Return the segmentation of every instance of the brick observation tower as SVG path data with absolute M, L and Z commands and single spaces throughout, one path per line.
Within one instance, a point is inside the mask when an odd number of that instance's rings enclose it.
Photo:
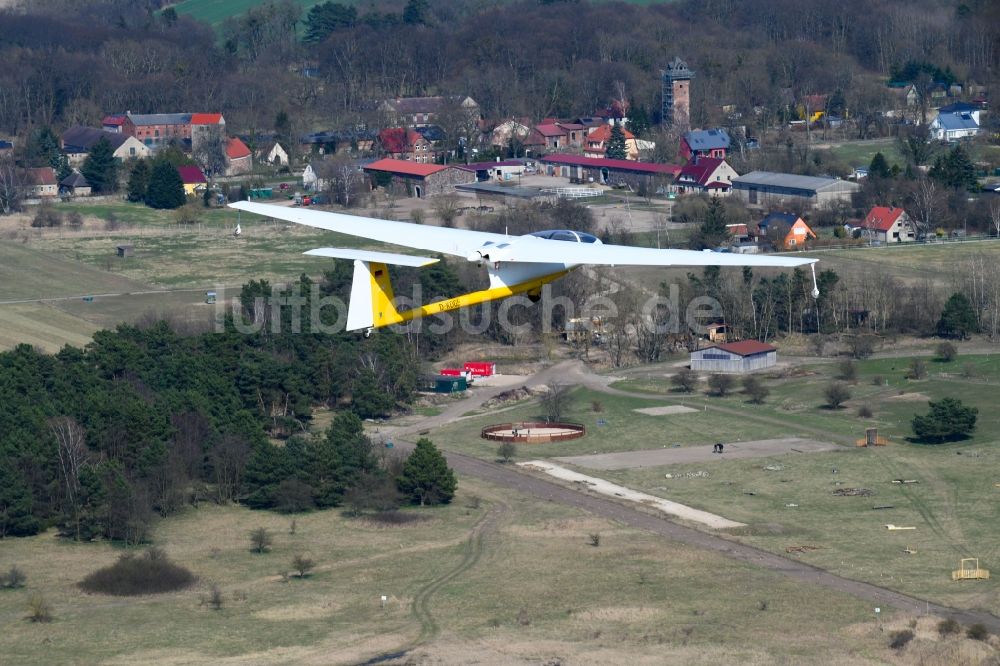
M 694 75 L 685 62 L 677 57 L 661 71 L 662 89 L 662 100 L 661 115 L 664 126 L 682 131 L 690 130 L 690 82 Z

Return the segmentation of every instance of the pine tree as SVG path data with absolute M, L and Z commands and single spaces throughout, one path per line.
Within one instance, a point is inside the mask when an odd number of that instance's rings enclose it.
M 930 411 L 927 415 L 915 415 L 912 421 L 912 425 L 914 433 L 918 439 L 934 443 L 939 443 L 948 440 L 964 438 L 974 431 L 977 419 L 978 409 L 974 407 L 965 407 L 960 400 L 952 398 L 944 398 L 937 402 L 929 401 Z
M 627 123 L 628 130 L 635 136 L 639 138 L 649 132 L 650 126 L 649 116 L 646 110 L 645 106 L 634 103 L 631 104 L 631 109 Z
M 416 444 L 416 448 L 407 459 L 403 467 L 402 473 L 397 480 L 398 489 L 415 504 L 428 505 L 450 502 L 454 495 L 457 485 L 454 473 L 447 465 L 445 458 L 429 439 L 421 438 Z
M 717 197 L 712 197 L 709 202 L 708 210 L 700 227 L 692 236 L 690 242 L 690 248 L 696 250 L 713 249 L 728 243 L 730 239 L 730 233 L 726 226 L 727 222 L 726 214 L 721 200 Z
M 150 171 L 148 161 L 140 158 L 131 168 L 127 188 L 127 197 L 129 201 L 136 202 L 140 202 L 146 199 L 150 176 Z
M 313 6 L 309 11 L 305 20 L 306 31 L 302 42 L 309 44 L 320 43 L 336 29 L 353 26 L 357 19 L 357 11 L 356 7 L 330 1 Z
M 885 157 L 881 152 L 877 152 L 871 161 L 869 168 L 869 178 L 880 178 L 885 179 L 891 177 L 891 170 Z
M 90 184 L 94 192 L 103 193 L 116 191 L 118 186 L 118 163 L 110 143 L 106 138 L 101 138 L 91 149 L 81 168 L 81 173 Z
M 624 160 L 627 156 L 625 138 L 623 130 L 620 124 L 615 122 L 611 130 L 610 137 L 606 149 L 606 158 Z
M 146 198 L 147 206 L 158 209 L 173 209 L 182 206 L 186 201 L 183 182 L 176 168 L 165 160 L 157 160 L 150 175 Z
M 962 145 L 957 145 L 946 155 L 938 157 L 928 174 L 945 186 L 958 189 L 974 189 L 977 183 L 974 165 Z
M 968 337 L 970 333 L 978 332 L 978 325 L 973 307 L 968 298 L 963 294 L 956 292 L 949 298 L 944 307 L 937 326 L 938 335 L 942 337 L 964 339 Z
M 426 24 L 428 21 L 429 7 L 427 0 L 408 0 L 402 14 L 403 23 L 409 25 Z

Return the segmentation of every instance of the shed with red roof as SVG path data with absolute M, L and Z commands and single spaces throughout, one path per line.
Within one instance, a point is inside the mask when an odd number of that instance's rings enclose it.
M 695 371 L 719 373 L 745 373 L 775 366 L 777 361 L 777 351 L 775 347 L 755 340 L 744 340 L 744 341 L 715 344 L 692 352 L 690 358 L 691 369 Z
M 645 188 L 650 192 L 669 187 L 681 167 L 677 165 L 590 157 L 558 153 L 545 156 L 539 159 L 543 172 L 552 176 L 561 176 L 575 182 L 594 183 L 609 185 L 627 185 L 634 189 Z
M 248 173 L 252 170 L 252 152 L 239 137 L 232 137 L 227 141 L 226 152 L 227 164 L 226 175 L 230 176 Z
M 476 172 L 460 168 L 456 165 L 426 164 L 403 160 L 385 158 L 372 163 L 363 168 L 371 177 L 373 187 L 380 186 L 391 189 L 398 194 L 420 198 L 454 191 L 454 185 L 476 183 Z
M 190 195 L 195 193 L 196 189 L 200 189 L 206 186 L 207 180 L 200 167 L 188 165 L 190 166 L 177 166 L 177 171 L 181 178 L 185 189 L 185 194 Z

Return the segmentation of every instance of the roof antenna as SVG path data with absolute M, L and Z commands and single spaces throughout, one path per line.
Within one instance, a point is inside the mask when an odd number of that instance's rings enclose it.
M 811 293 L 814 299 L 818 299 L 820 292 L 818 288 L 817 280 L 815 270 L 815 263 L 811 263 L 810 266 L 812 272 L 812 276 L 814 287 Z

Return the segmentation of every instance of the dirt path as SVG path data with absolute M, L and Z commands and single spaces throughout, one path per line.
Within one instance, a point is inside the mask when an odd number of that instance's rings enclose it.
M 505 503 L 495 503 L 474 526 L 465 544 L 463 558 L 457 565 L 423 587 L 414 596 L 411 608 L 412 613 L 421 625 L 420 633 L 415 645 L 425 644 L 437 636 L 439 627 L 433 616 L 431 602 L 434 594 L 444 586 L 477 564 L 484 552 L 486 538 L 496 532 L 503 515 L 510 509 Z

